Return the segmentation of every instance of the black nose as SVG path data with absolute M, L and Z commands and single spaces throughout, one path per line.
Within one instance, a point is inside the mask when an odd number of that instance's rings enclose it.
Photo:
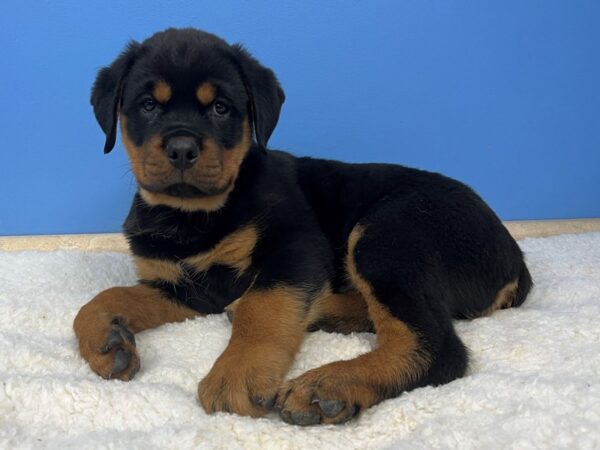
M 198 145 L 195 139 L 190 137 L 173 137 L 168 140 L 166 148 L 167 157 L 172 165 L 177 169 L 184 170 L 193 166 L 198 157 L 200 150 Z

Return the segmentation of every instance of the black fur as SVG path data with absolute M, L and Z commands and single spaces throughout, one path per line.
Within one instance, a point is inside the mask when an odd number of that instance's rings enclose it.
M 117 132 L 116 128 L 118 116 L 118 111 L 121 105 L 121 98 L 124 87 L 126 77 L 140 50 L 140 45 L 133 40 L 116 60 L 108 67 L 103 68 L 99 73 L 93 86 L 91 100 L 96 118 L 106 136 L 106 140 L 104 148 L 104 153 L 109 153 L 115 145 Z
M 250 99 L 251 115 L 257 143 L 260 149 L 265 151 L 267 143 L 277 123 L 282 105 L 285 99 L 285 95 L 272 71 L 260 65 L 258 61 L 254 58 L 242 47 L 238 44 L 232 46 L 234 53 L 234 59 L 239 65 Z
M 473 190 L 463 184 L 438 174 L 389 164 L 353 164 L 310 158 L 300 158 L 278 151 L 263 152 L 276 125 L 285 96 L 272 71 L 265 68 L 238 45 L 231 46 L 213 35 L 189 29 L 171 30 L 153 36 L 142 44 L 132 43 L 111 66 L 100 71 L 91 96 L 96 116 L 107 137 L 105 152 L 114 146 L 117 110 L 128 116 L 127 132 L 136 145 L 142 145 L 148 137 L 174 124 L 182 124 L 199 135 L 211 137 L 226 149 L 240 140 L 243 120 L 250 120 L 256 141 L 244 159 L 234 187 L 223 207 L 214 212 L 186 212 L 167 206 L 150 206 L 137 194 L 124 227 L 133 254 L 175 262 L 207 250 L 233 232 L 250 223 L 258 230 L 259 240 L 253 252 L 251 266 L 240 275 L 227 266 L 215 266 L 199 274 L 185 266 L 186 276 L 177 284 L 142 279 L 174 300 L 204 313 L 219 313 L 249 287 L 268 288 L 284 282 L 303 292 L 307 306 L 328 283 L 339 293 L 353 288 L 346 269 L 347 242 L 352 229 L 359 223 L 365 230 L 353 254 L 359 274 L 372 285 L 375 297 L 419 335 L 421 351 L 432 361 L 427 373 L 410 387 L 448 382 L 466 373 L 467 352 L 452 326 L 452 318 L 472 318 L 488 308 L 505 284 L 519 282 L 514 307 L 523 303 L 532 283 L 520 249 L 496 215 Z M 231 103 L 232 111 L 227 121 L 216 122 L 196 106 L 192 88 L 205 79 L 213 80 Z M 146 95 L 153 80 L 167 79 L 175 91 L 169 108 L 146 116 L 139 112 L 140 96 Z M 382 398 L 399 394 L 393 386 L 381 386 Z

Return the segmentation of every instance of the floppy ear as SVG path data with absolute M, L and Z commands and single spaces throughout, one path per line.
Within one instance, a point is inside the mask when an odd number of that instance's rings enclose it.
M 116 141 L 118 112 L 121 103 L 121 99 L 125 77 L 131 68 L 139 52 L 141 45 L 135 41 L 131 41 L 126 48 L 111 65 L 103 68 L 99 71 L 92 89 L 91 100 L 94 110 L 95 117 L 106 136 L 104 151 L 105 154 L 110 152 L 114 146 Z
M 235 44 L 231 46 L 248 93 L 250 104 L 250 112 L 253 124 L 255 137 L 258 145 L 261 150 L 266 151 L 266 145 L 277 123 L 282 105 L 285 99 L 285 95 L 273 71 L 263 66 L 253 57 L 239 44 Z

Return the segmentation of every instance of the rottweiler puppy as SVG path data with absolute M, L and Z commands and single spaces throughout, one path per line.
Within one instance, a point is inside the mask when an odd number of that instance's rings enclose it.
M 292 155 L 267 149 L 267 142 L 277 123 L 285 95 L 273 72 L 259 63 L 241 45 L 231 45 L 211 34 L 193 29 L 167 29 L 141 43 L 131 42 L 113 63 L 99 71 L 91 95 L 95 116 L 106 136 L 105 154 L 115 145 L 118 124 L 138 187 L 124 229 L 139 273 L 138 285 L 106 289 L 81 308 L 73 323 L 81 354 L 95 372 L 107 379 L 131 380 L 141 366 L 134 333 L 166 323 L 227 311 L 233 324 L 229 344 L 197 389 L 200 403 L 208 413 L 224 411 L 257 417 L 275 409 L 285 422 L 300 425 L 343 423 L 374 404 L 420 386 L 445 384 L 466 374 L 468 352 L 454 330 L 452 318 L 474 318 L 523 303 L 533 283 L 519 247 L 491 209 L 468 186 L 438 174 L 390 164 L 352 164 Z M 288 381 L 285 377 L 308 329 L 344 332 L 374 331 L 378 340 L 375 349 L 354 359 L 327 364 Z

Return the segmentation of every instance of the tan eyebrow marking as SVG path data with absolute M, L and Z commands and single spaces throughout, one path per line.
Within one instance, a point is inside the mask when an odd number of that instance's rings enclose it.
M 212 84 L 208 82 L 204 82 L 198 86 L 196 92 L 196 96 L 199 102 L 205 106 L 206 106 L 213 102 L 216 96 L 216 87 Z
M 172 91 L 170 85 L 166 82 L 162 80 L 156 82 L 153 89 L 152 93 L 154 97 L 158 102 L 163 103 L 167 103 L 170 99 L 172 95 Z

